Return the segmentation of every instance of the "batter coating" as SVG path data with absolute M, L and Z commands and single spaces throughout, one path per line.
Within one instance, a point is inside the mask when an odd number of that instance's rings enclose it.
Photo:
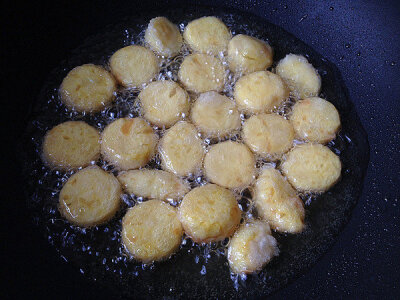
M 183 89 L 176 83 L 172 81 L 157 81 L 151 83 L 143 89 L 139 95 L 142 111 L 145 118 L 151 122 L 151 123 L 161 127 L 169 127 L 173 125 L 179 120 L 189 113 L 190 105 L 188 96 L 184 89 Z
M 220 52 L 226 51 L 228 43 L 231 38 L 231 34 L 229 30 L 226 26 L 222 21 L 215 17 L 209 16 L 211 17 L 204 17 L 191 21 L 186 27 L 183 34 L 185 40 L 189 45 L 192 49 L 198 52 L 207 53 L 216 55 Z
M 64 79 L 60 87 L 60 95 L 63 102 L 69 109 L 75 110 L 81 112 L 97 112 L 103 109 L 113 101 L 116 90 L 116 82 L 109 72 L 102 67 L 91 64 L 84 64 L 86 65 L 79 66 L 70 71 Z
M 121 118 L 114 121 L 107 126 L 102 133 L 101 140 L 101 152 L 105 160 L 121 170 L 136 169 L 144 166 L 153 158 L 158 138 L 149 124 L 141 118 Z
M 91 166 L 79 171 L 70 177 L 61 190 L 59 197 L 59 210 L 62 216 L 66 218 L 70 223 L 84 227 L 88 227 L 101 224 L 112 218 L 118 210 L 120 206 L 120 196 L 122 192 L 121 187 L 118 181 L 113 175 L 106 172 L 97 166 Z
M 184 121 L 181 121 L 176 124 L 167 131 L 160 142 L 159 150 L 161 157 L 162 165 L 163 169 L 167 170 L 180 176 L 186 176 L 192 173 L 196 173 L 200 169 L 204 154 L 204 149 L 200 138 L 194 125 Z
M 256 181 L 254 187 L 253 197 L 257 211 L 259 216 L 270 224 L 271 228 L 280 232 L 298 233 L 302 231 L 304 227 L 304 219 L 305 215 L 303 202 L 297 195 L 295 191 L 280 173 L 279 171 L 273 168 L 265 168 Z
M 267 264 L 273 257 L 278 255 L 279 251 L 276 240 L 272 235 L 268 224 L 262 221 L 256 220 L 241 226 L 236 232 L 230 242 L 228 249 L 228 259 L 231 270 L 235 273 L 240 274 L 253 273 L 261 270 L 265 264 Z
M 281 116 L 277 114 L 258 114 L 260 115 L 255 115 L 246 120 L 243 126 L 243 138 L 245 142 L 253 152 L 263 156 L 267 156 L 271 159 L 276 159 L 280 158 L 282 154 L 288 151 L 292 146 L 294 138 L 294 130 L 290 122 L 285 119 Z
M 178 54 L 183 44 L 183 40 L 178 28 L 175 24 L 171 23 L 167 18 L 163 17 L 157 17 L 150 20 L 149 24 L 145 32 L 145 42 L 148 43 L 152 50 L 156 52 L 160 55 L 166 57 L 172 57 Z
M 210 55 L 197 53 L 185 57 L 180 67 L 178 74 L 179 79 L 187 89 L 196 93 L 201 93 L 214 90 L 215 91 L 222 91 L 225 81 L 225 70 L 220 60 Z
M 201 94 L 192 106 L 191 114 L 191 118 L 194 124 L 199 128 L 201 132 L 205 134 L 209 137 L 223 137 L 236 130 L 240 129 L 241 123 L 240 116 L 235 106 L 234 102 L 227 97 L 212 91 Z
M 241 212 L 238 205 L 235 197 L 231 191 L 214 184 L 206 184 L 206 185 L 198 187 L 186 194 L 179 208 L 179 217 L 186 234 L 192 238 L 192 240 L 198 243 L 204 243 L 214 241 L 219 241 L 231 236 L 239 224 L 241 216 Z
M 139 170 L 132 170 L 125 172 L 123 172 L 118 175 L 118 179 L 128 193 L 141 197 L 165 200 L 180 200 L 189 190 L 189 184 L 180 178 L 168 172 L 160 170 L 144 169 Z
M 298 99 L 303 99 L 309 97 L 318 96 L 321 88 L 321 79 L 318 73 L 312 65 L 308 61 L 304 56 L 292 54 L 288 54 L 286 57 L 279 62 L 276 68 L 276 73 L 283 78 L 288 85 L 293 95 Z
M 159 63 L 157 58 L 152 51 L 141 46 L 132 45 L 120 49 L 113 54 L 110 59 L 110 65 L 111 71 L 120 84 L 126 87 L 140 86 L 143 84 L 148 82 L 156 76 L 159 70 Z
M 231 71 L 244 74 L 252 73 L 252 72 L 265 70 L 271 66 L 273 62 L 273 51 L 271 47 L 265 42 L 253 37 L 247 35 L 239 34 L 234 37 L 229 41 L 228 48 L 228 57 L 229 67 Z
M 47 132 L 44 138 L 42 157 L 44 162 L 48 165 L 53 168 L 65 170 L 70 169 L 74 169 L 87 166 L 92 162 L 97 160 L 100 155 L 100 136 L 98 130 L 82 121 L 67 121 L 56 126 Z
M 331 151 L 328 147 L 318 144 L 307 143 L 296 146 L 288 153 L 286 159 L 282 165 L 282 171 L 292 185 L 294 187 L 298 190 L 303 191 L 324 192 L 330 188 L 339 180 L 341 172 L 341 163 L 339 157 Z
M 170 257 L 178 248 L 181 242 L 183 233 L 182 227 L 177 215 L 176 208 L 160 200 L 150 200 L 136 205 L 128 210 L 122 221 L 122 242 L 128 252 L 136 259 L 142 262 L 147 263 L 164 259 Z
M 216 184 L 229 188 L 240 188 L 250 184 L 254 177 L 255 169 L 255 160 L 254 156 L 247 146 L 241 143 L 230 141 L 225 141 L 211 146 L 204 159 L 204 169 L 207 179 Z
M 304 140 L 321 143 L 326 143 L 334 139 L 340 127 L 340 119 L 339 114 L 334 105 L 324 99 L 317 97 L 311 97 L 298 102 L 294 105 L 290 119 L 298 138 Z
M 234 95 L 238 108 L 246 112 L 252 113 L 271 112 L 280 105 L 283 101 L 289 97 L 289 90 L 283 80 L 279 76 L 268 71 L 259 71 L 244 76 L 239 79 L 235 85 L 234 90 Z

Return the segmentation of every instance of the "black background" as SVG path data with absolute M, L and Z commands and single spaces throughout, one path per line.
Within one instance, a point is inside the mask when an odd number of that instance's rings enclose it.
M 275 294 L 270 298 L 391 298 L 400 296 L 400 194 L 399 190 L 400 178 L 400 118 L 400 4 L 396 1 L 305 1 L 190 1 L 186 3 L 228 6 L 248 11 L 284 28 L 311 46 L 325 57 L 337 65 L 349 90 L 349 95 L 369 136 L 371 161 L 365 181 L 363 193 L 350 221 L 332 248 L 311 270 Z M 88 36 L 100 31 L 108 24 L 117 23 L 123 16 L 139 14 L 141 10 L 152 8 L 147 1 L 104 1 L 88 2 L 60 1 L 49 4 L 34 2 L 19 3 L 5 0 L 2 4 L 2 41 L 1 45 L 2 101 L 2 144 L 7 153 L 2 156 L 2 174 L 6 176 L 1 211 L 4 215 L 1 220 L 2 283 L 6 284 L 1 294 L 7 298 L 14 298 L 18 296 L 64 298 L 93 298 L 95 289 L 106 297 L 110 292 L 87 281 L 60 260 L 35 230 L 24 207 L 23 182 L 20 182 L 16 154 L 19 150 L 11 147 L 23 132 L 29 107 L 36 97 L 45 78 L 50 71 Z M 163 1 L 153 6 L 175 6 L 181 1 Z

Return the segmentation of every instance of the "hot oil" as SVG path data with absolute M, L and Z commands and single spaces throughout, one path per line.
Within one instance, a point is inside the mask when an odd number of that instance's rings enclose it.
M 73 53 L 73 57 L 53 72 L 40 95 L 28 133 L 34 148 L 34 161 L 25 167 L 31 178 L 36 178 L 30 186 L 29 195 L 35 223 L 43 228 L 49 243 L 55 247 L 65 261 L 70 261 L 83 273 L 96 280 L 115 274 L 115 281 L 127 281 L 136 277 L 150 278 L 147 274 L 152 274 L 162 267 L 163 262 L 151 264 L 142 264 L 130 258 L 121 243 L 121 220 L 127 209 L 146 199 L 126 194 L 122 195 L 122 207 L 113 219 L 106 224 L 90 228 L 80 228 L 70 224 L 59 215 L 58 208 L 58 195 L 63 185 L 74 172 L 67 172 L 52 170 L 42 164 L 40 157 L 42 140 L 46 131 L 59 123 L 69 120 L 82 120 L 102 131 L 109 124 L 118 118 L 141 116 L 140 107 L 137 97 L 142 87 L 129 89 L 121 88 L 117 91 L 114 104 L 97 114 L 85 114 L 68 111 L 62 104 L 57 91 L 63 77 L 75 66 L 85 63 L 96 63 L 108 68 L 107 62 L 112 53 L 120 48 L 133 44 L 144 45 L 143 38 L 148 19 L 141 22 L 123 24 L 87 41 Z M 226 264 L 225 251 L 230 239 L 221 242 L 204 245 L 197 245 L 184 236 L 179 252 L 171 259 L 182 259 L 182 253 L 191 257 L 191 262 L 199 267 L 195 268 L 202 276 L 206 275 L 210 259 L 216 258 L 222 264 Z M 160 58 L 160 73 L 156 80 L 173 80 L 177 82 L 179 66 L 190 51 L 185 45 L 180 54 L 171 59 Z M 248 34 L 269 42 L 265 36 L 260 36 L 260 31 L 253 31 L 251 25 L 240 21 L 236 15 L 225 14 L 221 18 L 231 30 L 233 35 L 240 33 Z M 242 222 L 257 217 L 249 189 L 235 191 L 239 205 L 243 212 Z M 337 139 L 327 145 L 339 156 L 352 141 L 342 130 Z M 222 139 L 213 139 L 200 134 L 206 150 L 214 144 L 228 139 L 240 142 L 242 138 L 238 132 Z M 189 181 L 191 189 L 208 183 L 200 170 L 184 179 Z M 234 84 L 239 77 L 226 70 L 227 82 L 224 87 L 223 93 L 232 99 Z M 287 118 L 294 100 L 290 99 L 277 109 L 277 113 Z M 273 162 L 257 158 L 257 168 L 279 166 L 279 161 Z M 300 195 L 307 205 L 318 200 L 318 195 L 308 193 Z M 105 170 L 112 172 L 116 175 L 118 170 L 101 159 L 97 164 Z M 160 159 L 157 155 L 146 167 L 161 169 Z M 233 276 L 232 286 L 236 289 L 245 284 L 238 276 Z M 277 238 L 282 248 L 286 239 L 290 240 L 290 235 L 278 234 Z M 178 24 L 181 32 L 190 20 L 190 14 Z M 161 138 L 165 132 L 165 128 L 153 127 Z M 267 282 L 269 277 L 265 273 L 258 275 L 260 281 Z M 249 117 L 241 114 L 242 124 Z M 220 55 L 225 66 L 227 66 L 226 58 Z M 279 256 L 272 263 L 278 264 Z M 183 116 L 183 120 L 188 120 L 190 116 Z M 180 203 L 172 201 L 172 205 L 176 206 Z M 196 98 L 191 94 L 191 101 Z

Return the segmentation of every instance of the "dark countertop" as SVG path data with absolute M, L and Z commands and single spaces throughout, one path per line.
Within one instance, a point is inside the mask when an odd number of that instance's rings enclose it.
M 223 5 L 250 11 L 287 30 L 311 46 L 338 67 L 349 90 L 349 95 L 368 134 L 371 149 L 369 166 L 362 195 L 352 217 L 335 244 L 310 271 L 273 295 L 273 298 L 389 298 L 400 297 L 400 273 L 399 269 L 400 253 L 400 194 L 398 186 L 400 182 L 400 108 L 400 5 L 395 1 L 305 1 L 248 1 L 245 5 L 240 1 L 219 1 Z M 49 6 L 35 2 L 24 4 L 23 8 L 17 10 L 14 2 L 6 1 L 7 29 L 2 36 L 6 42 L 1 45 L 7 57 L 2 57 L 7 68 L 2 73 L 14 85 L 2 99 L 10 121 L 15 116 L 25 116 L 28 110 L 26 99 L 33 99 L 38 94 L 40 86 L 49 71 L 85 38 L 98 30 L 94 24 L 118 23 L 118 18 L 126 15 L 126 7 L 105 1 L 94 3 L 60 3 Z M 33 296 L 55 296 L 58 292 L 50 287 L 57 286 L 61 271 L 55 272 L 51 267 L 58 259 L 56 255 L 43 257 L 39 253 L 48 246 L 45 241 L 41 241 L 33 228 L 25 226 L 27 216 L 17 208 L 23 207 L 22 193 L 17 180 L 18 170 L 11 169 L 7 185 L 12 188 L 2 210 L 6 217 L 2 219 L 2 225 L 7 240 L 4 244 L 7 250 L 12 250 L 4 258 L 11 268 L 7 270 L 10 298 L 15 294 L 12 287 L 14 283 L 20 293 Z M 45 58 L 41 51 L 44 46 L 69 40 L 68 34 L 75 36 L 76 44 L 68 44 L 65 50 Z M 78 277 L 65 280 L 65 286 L 69 288 L 71 298 L 90 298 L 90 287 L 85 291 L 76 287 L 80 284 Z M 11 142 L 22 133 L 24 122 L 13 122 L 11 128 L 4 128 L 5 143 Z M 46 279 L 35 276 L 35 269 L 44 265 L 50 275 Z M 28 42 L 17 35 L 21 30 L 28 30 L 34 34 Z M 36 243 L 37 253 L 26 253 L 23 246 L 29 243 Z M 66 37 L 58 35 L 59 28 L 65 28 L 65 23 L 69 26 Z M 5 163 L 15 161 L 15 152 L 5 155 Z M 38 18 L 47 18 L 48 27 L 34 21 Z M 87 24 L 86 18 L 92 18 L 92 11 L 97 11 L 95 18 L 92 23 Z M 212 5 L 215 1 L 196 1 Z M 134 9 L 138 12 L 143 4 L 139 4 Z M 179 1 L 163 1 L 172 5 Z M 15 231 L 5 230 L 11 225 Z

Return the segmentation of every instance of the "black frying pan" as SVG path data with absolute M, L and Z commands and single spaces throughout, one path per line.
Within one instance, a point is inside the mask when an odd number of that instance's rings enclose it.
M 282 255 L 264 270 L 262 274 L 250 278 L 236 292 L 229 277 L 228 268 L 223 264 L 224 258 L 212 255 L 208 264 L 206 276 L 200 274 L 199 265 L 195 264 L 192 257 L 184 249 L 169 262 L 157 264 L 153 270 L 146 270 L 137 277 L 123 276 L 123 280 L 119 280 L 103 270 L 98 262 L 88 268 L 85 260 L 78 260 L 72 269 L 67 268 L 67 273 L 77 277 L 74 281 L 86 280 L 78 277 L 77 265 L 84 265 L 83 271 L 96 278 L 111 294 L 142 296 L 151 295 L 158 296 L 202 296 L 207 295 L 215 297 L 247 297 L 262 296 L 282 286 L 309 268 L 332 244 L 336 236 L 348 220 L 361 191 L 362 180 L 368 158 L 368 148 L 365 135 L 352 105 L 340 74 L 334 65 L 325 60 L 313 50 L 282 30 L 260 19 L 239 12 L 238 23 L 256 24 L 256 32 L 259 37 L 268 38 L 275 49 L 277 59 L 290 52 L 305 53 L 310 54 L 310 59 L 323 76 L 323 92 L 338 108 L 342 117 L 343 129 L 341 136 L 332 147 L 341 152 L 341 158 L 345 166 L 342 181 L 330 192 L 311 204 L 308 210 L 309 231 L 299 237 L 280 237 Z M 91 40 L 76 54 L 72 54 L 69 60 L 62 65 L 67 69 L 88 61 L 97 63 L 99 58 L 85 53 L 82 57 L 82 50 L 90 44 L 98 46 L 90 49 L 90 53 L 96 52 L 101 44 L 101 34 Z M 192 14 L 187 18 L 193 18 L 207 14 L 211 11 L 216 15 L 226 18 L 227 9 L 198 9 L 192 10 L 188 9 L 162 12 L 174 21 L 178 21 L 181 15 Z M 122 26 L 110 27 L 102 32 L 121 32 L 121 28 L 132 27 L 139 23 L 145 24 L 150 17 L 155 15 L 152 13 L 129 19 Z M 63 74 L 58 71 L 45 82 L 55 85 L 59 81 Z M 45 88 L 39 98 L 48 97 L 51 89 Z M 39 265 L 40 275 L 43 270 L 50 271 L 45 266 Z M 27 154 L 26 161 L 33 161 L 31 154 Z M 56 286 L 63 286 L 63 283 L 56 280 Z M 351 143 L 346 143 L 346 136 L 352 139 Z M 30 204 L 33 213 L 38 209 Z M 100 286 L 88 284 L 97 290 Z M 27 192 L 32 193 L 33 184 Z M 69 283 L 66 276 L 60 276 Z M 55 260 L 58 269 L 59 261 Z M 80 287 L 76 291 L 83 292 Z M 94 262 L 89 260 L 89 264 Z

